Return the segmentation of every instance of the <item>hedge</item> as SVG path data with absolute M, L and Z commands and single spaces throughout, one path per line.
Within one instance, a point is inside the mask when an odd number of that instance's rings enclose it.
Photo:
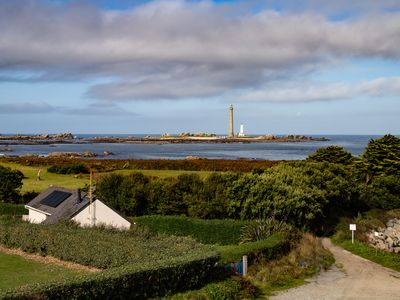
M 132 265 L 113 268 L 102 272 L 89 275 L 81 275 L 67 280 L 63 282 L 55 282 L 44 284 L 38 284 L 7 291 L 0 292 L 0 299 L 144 299 L 169 295 L 191 289 L 198 288 L 212 280 L 216 263 L 219 257 L 215 252 L 204 253 L 196 252 L 181 257 L 140 265 Z
M 290 247 L 290 242 L 287 236 L 281 233 L 277 233 L 270 236 L 268 239 L 236 245 L 219 246 L 218 249 L 221 255 L 220 262 L 224 264 L 236 262 L 240 261 L 242 259 L 243 255 L 247 255 L 250 261 L 256 258 L 262 257 L 268 259 L 272 259 L 280 256 L 288 251 Z
M 7 203 L 0 202 L 0 215 L 22 215 L 27 214 L 28 211 L 24 208 L 24 205 Z
M 158 261 L 180 256 L 192 252 L 201 252 L 208 253 L 214 249 L 209 246 L 203 245 L 188 237 L 179 237 L 163 235 L 152 235 L 147 231 L 133 225 L 130 231 L 121 231 L 102 228 L 81 228 L 71 224 L 41 225 L 28 223 L 9 216 L 1 216 L 0 221 L 0 244 L 10 248 L 19 248 L 26 252 L 40 254 L 44 256 L 49 255 L 65 260 L 104 269 L 130 264 L 140 264 L 148 262 Z
M 243 226 L 249 223 L 249 221 L 231 220 L 205 220 L 187 217 L 185 216 L 169 216 L 154 215 L 150 216 L 144 216 L 132 218 L 138 225 L 147 227 L 152 233 L 161 233 L 180 236 L 189 236 L 202 243 L 207 244 L 227 245 L 232 244 L 237 244 L 239 243 L 241 231 Z

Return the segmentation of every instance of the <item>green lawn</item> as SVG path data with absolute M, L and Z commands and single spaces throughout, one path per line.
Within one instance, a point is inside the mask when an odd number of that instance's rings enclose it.
M 24 174 L 23 185 L 21 191 L 22 193 L 32 191 L 40 192 L 51 186 L 57 186 L 74 189 L 83 187 L 87 184 L 89 184 L 89 175 L 64 175 L 47 172 L 47 166 L 36 166 L 34 167 L 21 165 L 16 163 L 4 162 L 0 162 L 0 164 L 6 167 L 10 167 L 12 169 L 18 169 Z M 153 176 L 162 178 L 171 177 L 176 177 L 181 174 L 185 173 L 187 174 L 196 173 L 203 177 L 204 177 L 213 172 L 205 171 L 191 171 L 169 170 L 134 170 L 128 169 L 126 170 L 118 170 L 113 172 L 126 175 L 135 171 L 141 172 L 148 176 Z M 36 180 L 37 173 L 40 168 L 41 172 L 40 174 L 41 180 L 39 181 Z M 106 173 L 95 173 L 94 175 L 94 179 Z
M 46 264 L 32 261 L 16 255 L 10 255 L 0 252 L 0 290 L 5 290 L 14 288 L 29 284 L 57 280 L 73 276 L 82 272 L 75 271 L 50 264 Z

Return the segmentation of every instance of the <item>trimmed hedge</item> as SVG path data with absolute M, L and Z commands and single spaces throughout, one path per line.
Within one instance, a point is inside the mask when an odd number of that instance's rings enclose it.
M 23 215 L 28 213 L 28 212 L 24 207 L 24 205 L 7 203 L 0 202 L 0 215 Z
M 202 243 L 207 244 L 227 245 L 239 243 L 242 227 L 248 224 L 250 221 L 230 220 L 205 220 L 192 218 L 184 216 L 170 216 L 153 215 L 149 216 L 144 216 L 132 218 L 132 220 L 140 226 L 145 226 L 153 233 L 160 233 L 179 236 L 189 236 Z
M 104 269 L 130 264 L 139 264 L 167 259 L 184 255 L 192 252 L 207 253 L 214 251 L 212 247 L 200 244 L 189 237 L 179 237 L 163 235 L 152 235 L 147 231 L 133 225 L 130 231 L 120 231 L 102 228 L 81 228 L 71 224 L 43 225 L 31 224 L 9 216 L 1 216 L 0 221 L 0 244 L 10 248 L 19 248 L 26 252 L 40 254 L 44 256 L 49 255 L 65 260 Z
M 197 288 L 211 281 L 212 277 L 218 257 L 215 253 L 190 253 L 190 254 L 177 258 L 146 264 L 125 266 L 111 269 L 98 273 L 74 277 L 63 282 L 56 282 L 45 284 L 38 284 L 4 292 L 0 292 L 0 299 L 144 299 L 169 295 L 191 289 Z
M 220 262 L 224 264 L 236 262 L 240 261 L 242 259 L 243 255 L 247 255 L 250 261 L 256 258 L 261 258 L 272 259 L 278 257 L 283 254 L 287 252 L 290 248 L 290 242 L 287 236 L 280 233 L 271 235 L 268 239 L 236 245 L 219 246 L 218 249 L 221 255 Z

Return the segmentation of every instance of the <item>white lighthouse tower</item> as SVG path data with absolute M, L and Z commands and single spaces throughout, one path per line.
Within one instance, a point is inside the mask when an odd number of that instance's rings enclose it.
M 242 123 L 240 126 L 240 130 L 238 134 L 238 137 L 244 137 L 245 135 L 244 130 L 244 126 Z

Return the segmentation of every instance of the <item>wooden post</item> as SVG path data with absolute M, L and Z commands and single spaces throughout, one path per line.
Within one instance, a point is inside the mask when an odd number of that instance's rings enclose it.
M 94 220 L 93 213 L 94 215 L 94 208 L 92 206 L 93 201 L 92 192 L 92 181 L 93 175 L 91 167 L 90 169 L 90 176 L 89 193 L 89 217 L 90 225 L 93 226 Z

